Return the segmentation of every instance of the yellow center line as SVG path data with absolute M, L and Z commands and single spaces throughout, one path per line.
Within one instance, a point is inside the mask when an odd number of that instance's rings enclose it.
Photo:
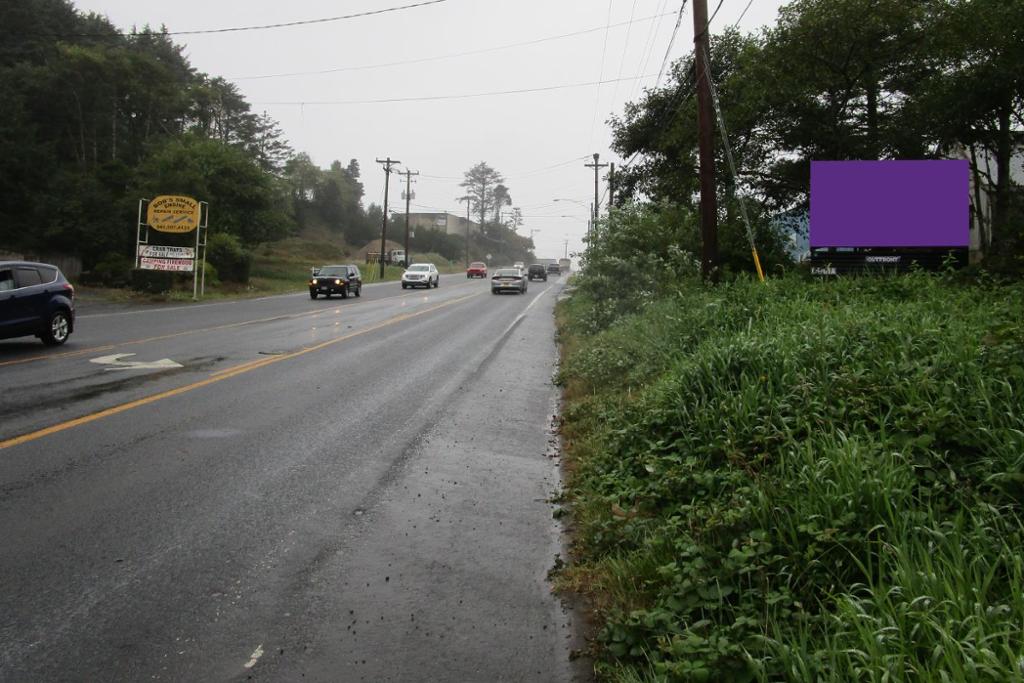
M 316 351 L 364 334 L 462 302 L 482 294 L 476 293 L 450 300 L 429 308 L 396 316 L 366 328 L 295 351 L 240 365 L 202 380 L 186 385 L 122 404 L 0 442 L 0 450 L 16 446 L 142 406 L 189 392 L 275 363 L 294 358 Z
M 125 341 L 81 350 L 9 361 L 0 362 L 0 367 L 44 360 L 56 360 L 75 357 L 112 349 L 123 346 L 136 345 L 175 338 L 189 335 L 217 331 L 250 325 L 259 323 L 319 316 L 329 311 L 314 311 L 296 314 L 282 315 L 250 320 L 210 327 L 189 330 L 141 339 Z

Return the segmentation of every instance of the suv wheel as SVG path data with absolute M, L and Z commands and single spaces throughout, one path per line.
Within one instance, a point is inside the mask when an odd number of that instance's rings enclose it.
M 361 283 L 360 283 L 354 292 L 354 296 L 359 297 L 361 296 Z
M 314 300 L 317 299 L 318 295 L 319 294 L 315 291 L 310 291 L 310 298 Z
M 40 336 L 44 344 L 54 346 L 63 344 L 67 339 L 70 333 L 70 320 L 67 313 L 63 309 L 53 313 L 50 317 L 48 326 Z

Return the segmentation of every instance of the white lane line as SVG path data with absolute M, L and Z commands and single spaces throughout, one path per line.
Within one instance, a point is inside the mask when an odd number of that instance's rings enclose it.
M 251 658 L 244 666 L 244 668 L 249 669 L 255 666 L 258 661 L 264 653 L 263 648 L 261 643 L 252 654 Z
M 550 291 L 550 287 L 547 287 L 541 294 L 536 296 L 528 305 L 519 316 L 517 316 L 507 328 L 503 332 L 501 336 L 504 336 L 510 332 L 526 315 L 533 306 L 544 296 Z

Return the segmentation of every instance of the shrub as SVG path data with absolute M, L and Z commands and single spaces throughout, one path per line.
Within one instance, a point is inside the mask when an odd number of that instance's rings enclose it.
M 243 248 L 239 239 L 233 235 L 226 233 L 216 233 L 210 235 L 207 242 L 206 258 L 208 262 L 214 265 L 221 279 L 228 281 L 242 283 L 248 283 L 253 263 L 253 253 Z

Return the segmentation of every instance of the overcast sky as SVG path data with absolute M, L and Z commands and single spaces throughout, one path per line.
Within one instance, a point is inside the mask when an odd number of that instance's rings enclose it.
M 356 158 L 360 163 L 367 202 L 383 203 L 384 173 L 374 160 L 389 156 L 420 175 L 414 187 L 413 211 L 465 212 L 457 200 L 462 172 L 482 160 L 504 174 L 514 202 L 526 216 L 520 234 L 534 230 L 537 257 L 554 257 L 581 249 L 593 190 L 593 171 L 583 167 L 597 151 L 602 162 L 615 161 L 605 120 L 643 89 L 654 84 L 673 31 L 680 0 L 447 0 L 435 4 L 371 17 L 283 28 L 174 37 L 198 70 L 236 82 L 255 110 L 276 118 L 293 149 L 306 152 L 320 166 Z M 309 20 L 412 4 L 418 0 L 175 0 L 74 0 L 78 9 L 104 14 L 119 28 L 165 25 L 171 31 L 224 28 Z M 747 32 L 772 23 L 785 0 L 724 0 L 711 32 L 735 23 L 750 3 L 739 27 Z M 688 3 L 670 58 L 679 58 L 692 48 L 693 20 Z M 451 96 L 609 81 L 622 78 L 619 83 L 460 99 Z M 494 48 L 586 31 L 579 35 L 502 49 Z M 447 99 L 381 103 L 367 100 L 438 97 Z

